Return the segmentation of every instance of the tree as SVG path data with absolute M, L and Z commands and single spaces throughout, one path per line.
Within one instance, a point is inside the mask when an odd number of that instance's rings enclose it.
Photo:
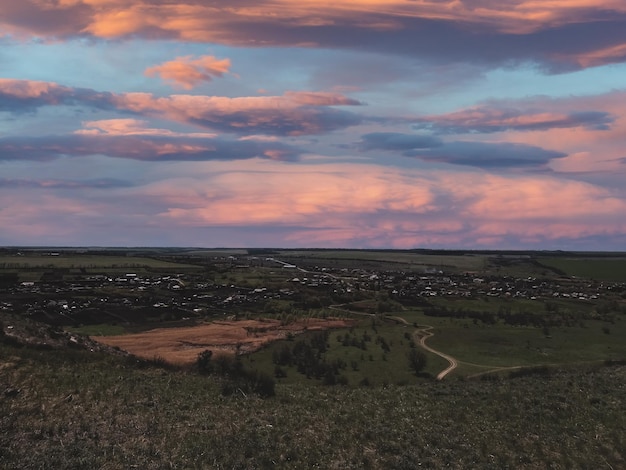
M 198 354 L 197 359 L 197 366 L 200 373 L 205 374 L 209 374 L 213 371 L 212 356 L 213 354 L 211 350 L 205 350 Z
M 409 367 L 413 370 L 417 376 L 422 372 L 426 365 L 427 361 L 427 357 L 423 352 L 416 349 L 410 349 L 407 355 L 409 362 Z

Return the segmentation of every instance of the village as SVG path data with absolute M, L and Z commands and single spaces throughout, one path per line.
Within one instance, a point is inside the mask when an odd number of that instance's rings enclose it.
M 3 286 L 0 309 L 59 326 L 74 326 L 105 323 L 133 324 L 183 322 L 215 318 L 286 313 L 294 314 L 325 310 L 334 305 L 354 305 L 357 310 L 359 302 L 377 299 L 378 310 L 373 313 L 382 313 L 407 306 L 430 306 L 435 299 L 487 300 L 491 299 L 536 301 L 545 306 L 557 301 L 578 302 L 582 305 L 599 304 L 624 295 L 626 283 L 588 280 L 569 276 L 517 277 L 490 273 L 447 271 L 427 266 L 419 270 L 383 270 L 344 267 L 308 262 L 305 267 L 273 257 L 260 257 L 248 255 L 218 256 L 204 263 L 211 268 L 164 273 L 136 272 L 97 273 L 92 269 L 68 274 L 67 270 L 49 270 L 37 281 L 25 281 Z

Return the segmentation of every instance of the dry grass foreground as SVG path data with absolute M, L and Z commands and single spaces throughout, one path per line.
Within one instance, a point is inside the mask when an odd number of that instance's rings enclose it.
M 104 336 L 91 338 L 98 342 L 125 350 L 139 357 L 147 359 L 161 358 L 172 364 L 185 365 L 195 362 L 199 353 L 207 349 L 219 354 L 248 353 L 259 349 L 269 342 L 284 339 L 290 334 L 295 335 L 310 331 L 349 327 L 354 324 L 354 320 L 338 319 L 318 319 L 312 318 L 299 320 L 286 324 L 278 320 L 265 319 L 261 320 L 217 321 L 192 327 L 160 328 L 140 333 L 120 336 Z

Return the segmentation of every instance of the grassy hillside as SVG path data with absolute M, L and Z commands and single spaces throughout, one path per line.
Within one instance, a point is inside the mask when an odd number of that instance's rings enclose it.
M 626 420 L 624 413 L 626 390 L 626 367 L 619 365 L 549 372 L 479 380 L 426 381 L 417 385 L 377 387 L 308 386 L 303 384 L 278 384 L 275 397 L 264 399 L 239 390 L 225 397 L 223 379 L 150 366 L 129 359 L 76 349 L 42 349 L 20 346 L 6 339 L 0 343 L 0 468 L 299 468 L 525 468 L 625 468 Z

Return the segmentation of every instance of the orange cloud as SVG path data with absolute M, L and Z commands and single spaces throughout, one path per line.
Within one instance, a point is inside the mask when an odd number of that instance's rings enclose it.
M 512 37 L 517 46 L 516 36 L 588 23 L 602 29 L 602 24 L 626 13 L 626 4 L 621 0 L 554 0 L 548 1 L 526 0 L 486 1 L 430 0 L 349 0 L 331 3 L 314 0 L 290 0 L 223 2 L 208 3 L 202 0 L 187 0 L 183 2 L 164 2 L 160 0 L 139 0 L 131 2 L 120 0 L 23 0 L 19 2 L 5 2 L 0 28 L 10 34 L 43 36 L 52 38 L 89 35 L 107 39 L 137 36 L 247 46 L 283 45 L 305 47 L 323 46 L 358 47 L 345 37 L 363 33 L 413 32 L 416 39 L 427 39 L 433 28 L 422 28 L 425 21 L 445 27 L 444 37 L 432 39 L 442 45 L 451 31 L 468 33 L 456 45 L 475 40 L 478 32 L 496 33 Z M 543 53 L 557 61 L 584 66 L 623 60 L 624 38 L 609 35 L 599 40 L 593 32 L 587 32 L 585 42 L 573 48 L 556 46 L 557 42 L 565 44 L 580 32 L 575 32 L 559 41 L 545 43 L 525 58 L 536 58 L 535 54 Z M 405 34 L 387 43 L 390 50 L 407 47 Z M 328 36 L 315 34 L 319 26 L 336 33 Z M 484 46 L 498 47 L 489 36 Z
M 528 32 L 543 26 L 555 26 L 575 22 L 596 11 L 626 12 L 626 7 L 621 0 L 557 0 L 547 1 L 525 0 L 469 2 L 460 2 L 456 0 L 392 0 L 348 0 L 331 4 L 317 0 L 306 0 L 295 2 L 288 0 L 245 2 L 223 5 L 208 4 L 199 0 L 188 0 L 174 4 L 153 0 L 139 0 L 131 3 L 121 0 L 27 0 L 23 2 L 45 11 L 83 9 L 89 17 L 88 26 L 84 29 L 100 37 L 109 37 L 138 32 L 143 28 L 150 26 L 177 33 L 185 39 L 202 37 L 206 40 L 214 40 L 225 32 L 225 24 L 287 21 L 296 26 L 321 26 L 352 22 L 362 27 L 379 29 L 400 27 L 393 19 L 414 18 L 460 21 L 465 23 L 486 24 L 498 29 L 518 33 Z
M 389 209 L 393 211 L 409 210 L 416 213 L 427 211 L 432 198 L 430 191 L 415 181 L 398 175 L 392 170 L 364 167 L 355 172 L 350 166 L 330 165 L 321 168 L 314 165 L 276 168 L 270 171 L 264 170 L 266 166 L 252 165 L 262 172 L 263 177 L 259 178 L 257 171 L 234 171 L 212 175 L 208 183 L 192 180 L 169 182 L 153 186 L 150 190 L 172 202 L 178 201 L 179 207 L 172 206 L 163 216 L 174 219 L 184 225 L 188 223 L 210 223 L 214 221 L 221 224 L 263 224 L 271 223 L 282 224 L 312 223 L 311 217 L 350 217 L 352 213 L 366 214 Z M 180 193 L 175 187 L 186 187 L 185 195 Z
M 63 87 L 54 83 L 23 80 L 1 79 L 0 84 L 0 98 L 6 98 L 5 110 L 14 113 L 50 105 L 74 105 L 105 109 L 115 108 L 147 116 L 155 116 L 207 128 L 236 133 L 282 135 L 303 135 L 324 133 L 360 124 L 363 118 L 357 114 L 333 108 L 337 106 L 356 106 L 362 103 L 337 93 L 325 92 L 288 91 L 281 96 L 231 97 L 188 95 L 176 95 L 157 97 L 149 93 L 126 93 L 122 94 L 102 93 L 89 89 Z M 119 125 L 120 121 L 109 121 L 108 130 L 113 122 Z
M 56 104 L 61 101 L 55 95 L 65 95 L 71 93 L 72 89 L 59 85 L 55 83 L 29 80 L 23 80 L 0 78 L 0 94 L 5 94 L 20 99 L 39 98 L 44 99 L 50 104 Z
M 626 200 L 607 190 L 587 183 L 546 178 L 523 178 L 507 179 L 487 175 L 482 185 L 478 186 L 477 200 L 468 206 L 467 210 L 472 216 L 482 219 L 491 219 L 501 221 L 509 221 L 514 220 L 562 222 L 563 219 L 574 221 L 608 219 L 619 213 L 626 214 Z
M 284 227 L 289 240 L 342 246 L 391 246 L 404 248 L 426 243 L 437 245 L 456 244 L 473 246 L 477 239 L 499 240 L 500 246 L 508 240 L 528 240 L 539 237 L 543 240 L 574 239 L 578 237 L 626 233 L 626 220 L 616 219 L 615 215 L 626 213 L 626 195 L 581 182 L 564 181 L 548 176 L 507 177 L 480 173 L 447 173 L 383 168 L 374 165 L 320 164 L 278 168 L 271 162 L 248 161 L 245 169 L 219 170 L 206 176 L 165 181 L 151 185 L 147 190 L 153 199 L 161 199 L 168 209 L 157 216 L 165 224 L 174 222 L 188 228 L 210 226 Z
M 177 121 L 230 132 L 251 132 L 262 134 L 299 135 L 321 133 L 358 124 L 362 119 L 354 114 L 328 107 L 339 105 L 359 105 L 359 102 L 338 94 L 322 92 L 288 92 L 281 96 L 239 97 L 235 98 L 211 96 L 185 95 L 173 95 L 166 97 L 157 97 L 148 93 L 132 93 L 117 95 L 112 99 L 113 104 L 120 109 L 127 110 L 142 114 L 158 116 Z
M 443 134 L 462 134 L 463 139 L 486 143 L 516 142 L 522 144 L 547 148 L 567 154 L 566 157 L 551 160 L 548 165 L 554 170 L 562 172 L 611 172 L 620 171 L 620 161 L 623 157 L 626 144 L 626 91 L 613 91 L 602 95 L 574 96 L 563 98 L 554 98 L 539 96 L 516 100 L 491 100 L 474 107 L 468 108 L 442 115 L 428 116 L 418 119 L 416 127 L 427 129 Z
M 175 4 L 151 0 L 141 0 L 133 3 L 112 1 L 89 1 L 65 6 L 69 17 L 76 10 L 77 24 L 62 24 L 57 28 L 63 32 L 74 29 L 69 35 L 89 34 L 104 39 L 138 36 L 253 47 L 271 46 L 372 48 L 428 56 L 434 54 L 430 47 L 407 48 L 407 37 L 414 44 L 424 43 L 437 44 L 435 55 L 455 57 L 462 60 L 470 54 L 479 61 L 536 60 L 549 63 L 555 67 L 587 67 L 623 61 L 626 57 L 623 36 L 602 33 L 601 23 L 626 13 L 626 6 L 622 0 L 539 1 L 523 0 L 463 2 L 456 0 L 394 0 L 349 0 L 331 4 L 317 0 L 297 2 L 286 0 L 229 3 L 225 6 L 210 4 L 198 0 Z M 562 33 L 563 38 L 539 45 L 534 41 L 529 41 L 520 50 L 518 37 L 563 28 L 572 29 Z M 575 28 L 586 22 L 597 28 L 583 34 L 594 39 L 583 43 L 573 40 L 582 33 Z M 493 41 L 488 33 L 484 41 L 473 44 L 482 35 L 478 32 L 494 33 L 511 41 Z M 164 72 L 180 77 L 183 66 L 170 64 Z M 443 32 L 441 37 L 430 37 L 434 28 L 422 28 L 425 23 L 431 23 Z M 174 83 L 187 88 L 197 84 L 173 79 Z M 5 25 L 12 29 L 24 28 L 19 21 Z M 381 41 L 371 41 L 367 34 L 380 35 Z M 320 26 L 334 34 L 318 34 Z M 40 35 L 39 24 L 31 26 Z M 192 74 L 203 73 L 195 69 Z
M 16 237 L 25 230 L 23 240 L 36 241 L 41 234 L 66 237 L 66 243 L 78 234 L 62 231 L 65 226 L 103 240 L 137 232 L 149 237 L 159 232 L 162 240 L 177 240 L 177 244 L 226 245 L 237 240 L 259 241 L 259 233 L 271 233 L 273 242 L 301 246 L 347 246 L 411 248 L 416 246 L 533 247 L 559 246 L 581 238 L 618 240 L 626 234 L 626 195 L 623 191 L 612 191 L 587 183 L 560 180 L 551 175 L 514 177 L 469 173 L 390 168 L 369 164 L 279 164 L 270 160 L 253 159 L 245 161 L 182 162 L 174 166 L 152 168 L 149 175 L 153 182 L 135 186 L 108 186 L 97 191 L 77 185 L 32 185 L 23 189 L 0 187 L 0 198 L 9 193 L 16 203 L 0 209 L 0 223 L 8 229 L 0 237 Z M 225 233 L 224 238 L 207 240 L 207 234 Z M 67 190 L 72 191 L 72 198 L 60 196 Z M 81 191 L 88 191 L 88 197 L 81 197 Z M 145 226 L 149 232 L 139 232 Z
M 623 62 L 626 58 L 626 43 L 625 43 L 599 49 L 571 54 L 555 54 L 555 58 L 561 61 L 574 63 L 583 68 L 603 65 L 607 64 Z
M 73 134 L 98 136 L 99 135 L 122 136 L 135 136 L 139 135 L 154 136 L 181 137 L 202 138 L 212 138 L 217 137 L 217 134 L 209 133 L 179 133 L 166 129 L 161 129 L 149 128 L 146 121 L 128 118 L 122 119 L 112 119 L 83 122 L 84 129 L 77 130 Z
M 158 28 L 186 40 L 221 41 L 251 44 L 252 40 L 244 36 L 232 26 L 288 23 L 297 27 L 330 26 L 341 24 L 376 30 L 399 29 L 403 27 L 402 19 L 417 18 L 457 22 L 487 26 L 496 30 L 517 34 L 527 33 L 543 28 L 575 23 L 597 11 L 626 13 L 626 6 L 619 0 L 605 0 L 601 2 L 590 0 L 573 1 L 569 0 L 544 2 L 529 0 L 513 0 L 502 2 L 461 2 L 454 0 L 396 0 L 391 2 L 379 0 L 349 0 L 330 4 L 316 0 L 305 0 L 297 2 L 290 0 L 263 1 L 222 7 L 191 1 L 181 4 L 163 4 L 153 1 L 145 0 L 129 6 L 127 2 L 107 1 L 82 1 L 93 8 L 91 23 L 86 29 L 96 36 L 109 38 L 136 32 L 148 27 Z
M 191 55 L 190 56 L 178 57 L 174 60 L 146 69 L 145 75 L 151 77 L 158 75 L 164 80 L 171 82 L 174 86 L 186 89 L 191 89 L 200 84 L 206 82 L 211 82 L 215 77 L 220 77 L 229 72 L 231 64 L 230 59 L 218 59 L 213 56 L 203 56 L 194 59 Z

